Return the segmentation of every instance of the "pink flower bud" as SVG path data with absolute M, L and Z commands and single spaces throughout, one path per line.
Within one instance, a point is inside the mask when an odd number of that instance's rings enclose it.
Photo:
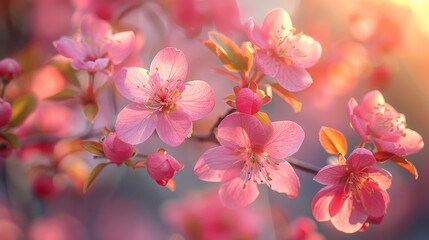
M 113 133 L 113 132 L 106 136 L 106 137 L 103 143 L 103 149 L 104 153 L 108 159 L 112 162 L 116 163 L 118 166 L 128 159 L 130 159 L 134 152 L 134 150 L 133 145 L 124 142 L 117 137 L 116 133 Z
M 237 93 L 236 98 L 236 105 L 238 112 L 244 113 L 252 115 L 258 112 L 260 109 L 262 105 L 262 101 L 259 95 L 248 88 L 243 88 Z
M 6 58 L 0 61 L 0 78 L 2 78 L 4 80 L 9 81 L 15 78 L 20 76 L 22 74 L 22 70 L 20 64 L 15 60 L 10 58 Z
M 167 185 L 168 181 L 173 178 L 175 172 L 180 170 L 183 168 L 183 164 L 179 163 L 175 158 L 168 154 L 166 152 L 164 149 L 160 149 L 157 153 L 152 154 L 148 156 L 146 164 L 147 164 L 147 170 L 150 177 L 156 181 L 159 185 L 163 186 Z
M 36 176 L 32 183 L 32 190 L 35 196 L 42 199 L 49 200 L 47 199 L 52 199 L 58 196 L 62 189 L 54 183 L 54 176 L 46 174 L 42 174 L 37 176 Z
M 1 98 L 0 99 L 0 127 L 5 126 L 10 120 L 12 113 L 12 109 L 10 103 L 9 103 Z

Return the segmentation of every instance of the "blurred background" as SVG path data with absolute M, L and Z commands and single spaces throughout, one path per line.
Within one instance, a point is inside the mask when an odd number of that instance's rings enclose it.
M 59 57 L 51 42 L 63 36 L 72 36 L 79 27 L 82 16 L 93 14 L 110 22 L 114 31 L 134 30 L 137 38 L 135 49 L 125 62 L 115 68 L 130 66 L 148 67 L 155 54 L 164 47 L 172 46 L 183 50 L 189 63 L 188 80 L 200 79 L 209 83 L 215 90 L 216 104 L 214 111 L 205 119 L 195 122 L 193 134 L 197 136 L 208 134 L 211 127 L 228 109 L 223 99 L 233 91 L 234 83 L 212 72 L 212 68 L 222 68 L 221 63 L 199 40 L 208 38 L 207 32 L 218 31 L 230 37 L 238 44 L 248 40 L 242 26 L 251 15 L 260 23 L 271 9 L 280 7 L 288 11 L 297 30 L 313 37 L 321 43 L 323 51 L 320 61 L 309 70 L 314 82 L 310 88 L 295 95 L 303 104 L 301 112 L 295 113 L 291 107 L 275 95 L 271 103 L 263 107 L 273 121 L 290 120 L 299 123 L 306 133 L 306 138 L 295 158 L 321 167 L 327 164 L 328 155 L 319 144 L 318 133 L 321 126 L 328 126 L 342 131 L 347 137 L 350 151 L 360 143 L 360 138 L 350 127 L 346 109 L 347 103 L 352 96 L 359 102 L 367 91 L 377 89 L 382 92 L 387 102 L 407 117 L 407 126 L 421 134 L 424 140 L 429 139 L 429 67 L 429 1 L 423 0 L 338 1 L 330 0 L 224 0 L 0 0 L 0 59 L 11 57 L 17 60 L 23 68 L 23 75 L 8 85 L 5 99 L 10 101 L 29 92 L 38 98 L 36 109 L 16 131 L 22 148 L 1 159 L 0 200 L 0 240 L 53 240 L 230 239 L 394 239 L 424 240 L 429 236 L 429 194 L 426 187 L 429 177 L 428 152 L 426 148 L 406 158 L 416 166 L 419 173 L 418 179 L 391 162 L 381 165 L 393 174 L 393 183 L 389 191 L 391 201 L 383 222 L 379 225 L 371 225 L 367 231 L 353 234 L 345 234 L 338 231 L 329 222 L 317 223 L 312 218 L 310 204 L 313 196 L 323 186 L 311 180 L 315 175 L 296 169 L 302 185 L 300 196 L 296 199 L 271 191 L 265 186 L 260 186 L 261 193 L 256 202 L 244 209 L 225 209 L 217 197 L 218 184 L 199 181 L 193 173 L 194 164 L 204 151 L 217 145 L 189 138 L 179 147 L 167 147 L 155 134 L 147 141 L 135 147 L 140 153 L 149 154 L 162 146 L 186 167 L 175 175 L 176 191 L 172 192 L 154 182 L 144 170 L 110 165 L 96 178 L 88 193 L 82 194 L 82 185 L 92 168 L 102 161 L 83 151 L 69 151 L 75 138 L 98 139 L 104 127 L 112 129 L 118 112 L 128 103 L 111 85 L 111 79 L 101 86 L 99 98 L 100 111 L 93 125 L 87 123 L 78 100 L 50 101 L 45 99 L 70 85 L 71 77 L 83 82 L 84 74 L 75 73 L 51 62 Z

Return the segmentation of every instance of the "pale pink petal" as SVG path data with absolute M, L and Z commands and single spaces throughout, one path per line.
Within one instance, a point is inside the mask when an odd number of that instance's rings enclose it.
M 150 98 L 151 98 L 154 91 L 151 87 L 149 75 L 147 70 L 142 68 L 136 67 L 132 67 L 128 68 L 124 68 L 119 71 L 114 77 L 115 85 L 119 92 L 125 97 L 129 100 L 138 103 L 145 103 Z
M 256 199 L 259 194 L 259 191 L 256 183 L 250 182 L 244 186 L 245 181 L 242 179 L 237 177 L 229 181 L 222 184 L 219 190 L 219 195 L 224 205 L 228 207 L 244 207 L 251 203 Z
M 360 200 L 361 200 L 366 214 L 375 217 L 379 217 L 385 215 L 387 207 L 387 202 L 386 202 L 381 190 L 375 183 L 371 182 L 366 182 L 365 185 L 361 191 L 359 191 Z
M 221 145 L 228 148 L 232 149 L 236 149 L 249 147 L 253 144 L 263 145 L 266 141 L 266 137 L 264 129 L 259 120 L 255 117 L 251 115 L 239 113 L 235 113 L 229 115 L 223 119 L 218 128 L 218 139 Z
M 192 81 L 184 83 L 184 90 L 181 94 L 181 98 L 177 103 L 184 112 L 187 113 L 191 120 L 194 121 L 202 118 L 212 111 L 215 103 L 215 99 L 213 90 L 210 85 L 203 81 L 197 80 Z
M 150 70 L 151 74 L 155 72 L 158 72 L 162 80 L 165 81 L 169 80 L 172 83 L 179 81 L 184 82 L 187 74 L 188 66 L 187 61 L 183 52 L 175 48 L 169 47 L 170 48 L 165 48 L 158 52 L 154 58 L 150 66 Z
M 317 63 L 320 58 L 322 51 L 322 49 L 320 43 L 312 38 L 312 37 L 305 35 L 299 35 L 299 40 L 295 46 L 298 50 L 294 56 L 293 57 L 293 61 L 294 61 L 300 66 L 304 68 L 308 68 L 311 67 Z
M 155 129 L 156 123 L 156 114 L 154 114 L 152 110 L 147 109 L 144 105 L 137 104 L 132 103 L 125 107 L 118 115 L 115 127 L 117 135 L 122 141 L 135 145 L 143 142 L 149 138 Z
M 100 41 L 105 40 L 106 37 L 110 37 L 111 33 L 111 27 L 109 23 L 96 17 L 92 15 L 88 15 L 86 16 L 85 16 L 81 24 L 81 33 L 84 39 L 82 39 L 86 42 L 96 43 Z
M 353 210 L 353 201 L 349 199 L 346 199 L 343 204 L 339 213 L 331 218 L 332 223 L 336 229 L 346 233 L 353 233 L 358 231 L 362 226 L 365 222 L 368 216 L 368 215 L 365 214 L 357 210 Z
M 373 168 L 371 168 L 365 171 L 367 172 L 369 178 L 370 178 L 375 182 L 376 182 L 379 187 L 384 190 L 390 188 L 391 184 L 391 178 L 392 178 L 391 174 L 387 171 L 383 169 Z
M 248 114 L 252 115 L 256 113 L 260 110 L 262 103 L 262 101 L 259 95 L 248 88 L 243 88 L 237 93 L 236 100 L 236 107 L 239 112 Z
M 245 27 L 246 32 L 249 39 L 255 44 L 259 47 L 264 49 L 268 49 L 270 46 L 268 43 L 268 35 L 264 33 L 260 27 L 256 24 L 255 19 L 252 17 L 247 20 Z
M 274 77 L 278 82 L 281 86 L 290 91 L 294 92 L 303 90 L 307 88 L 311 85 L 313 81 L 309 73 L 303 68 L 295 64 L 281 63 L 277 73 Z
M 84 62 L 84 63 L 81 70 L 85 70 L 91 73 L 95 73 L 101 71 L 107 67 L 109 63 L 110 60 L 107 58 L 99 58 L 94 61 L 88 61 Z M 72 67 L 74 63 L 75 62 L 72 62 Z
M 179 111 L 173 111 L 171 112 L 158 114 L 156 129 L 159 136 L 162 141 L 167 144 L 171 146 L 177 146 L 181 144 L 189 134 L 192 128 L 192 123 L 188 116 L 185 112 Z
M 304 139 L 305 134 L 302 128 L 296 123 L 289 121 L 277 121 L 269 124 L 265 124 L 264 126 L 267 137 L 267 141 L 264 149 L 270 157 L 281 159 L 290 156 L 298 151 Z
M 353 98 L 351 98 L 348 103 L 347 108 L 347 112 L 349 117 L 351 118 L 351 116 L 355 114 L 355 110 L 358 106 L 358 105 L 357 101 Z
M 199 179 L 206 181 L 215 182 L 228 181 L 233 178 L 238 177 L 243 167 L 244 163 L 242 159 L 238 154 L 233 151 L 221 146 L 207 150 L 198 160 L 194 168 L 194 172 Z M 237 169 L 235 176 L 232 174 L 228 175 L 227 178 L 224 178 L 225 172 L 233 168 Z
M 419 151 L 424 147 L 424 143 L 421 135 L 415 131 L 410 129 L 405 129 L 403 133 L 405 137 L 399 138 L 398 142 L 405 150 L 405 155 L 409 155 L 415 153 Z
M 255 65 L 258 69 L 267 75 L 271 77 L 275 77 L 278 73 L 279 69 L 279 64 L 278 62 L 273 55 L 272 55 L 266 50 L 257 50 L 254 57 Z
M 406 151 L 404 147 L 400 144 L 398 142 L 388 141 L 383 140 L 378 138 L 373 138 L 372 140 L 379 150 L 380 151 L 385 152 L 392 153 L 398 156 L 404 156 L 406 155 Z
M 350 155 L 347 160 L 347 164 L 351 166 L 354 170 L 360 170 L 364 169 L 368 167 L 374 167 L 376 163 L 376 160 L 372 153 L 372 152 L 367 149 L 363 148 L 356 148 Z
M 330 208 L 331 203 L 338 191 L 342 191 L 342 187 L 339 185 L 335 185 L 331 186 L 328 186 L 323 188 L 318 192 L 315 195 L 312 200 L 311 207 L 313 215 L 316 220 L 321 222 L 330 220 L 331 219 Z
M 56 49 L 59 53 L 65 57 L 73 59 L 73 60 L 82 61 L 86 58 L 86 53 L 82 46 L 73 39 L 68 37 L 61 37 L 60 39 L 53 42 L 53 44 Z
M 290 33 L 293 28 L 291 20 L 289 14 L 283 9 L 278 8 L 272 10 L 268 13 L 264 19 L 262 26 L 262 32 L 269 36 L 271 42 L 271 46 L 275 46 L 282 38 L 282 37 L 286 36 Z
M 288 162 L 282 162 L 275 166 L 269 164 L 265 165 L 269 172 L 272 180 L 267 183 L 271 188 L 273 190 L 278 192 L 287 194 L 289 198 L 296 198 L 300 191 L 300 183 L 297 175 L 294 170 Z
M 368 113 L 372 112 L 377 105 L 381 105 L 385 104 L 385 101 L 383 95 L 378 90 L 374 90 L 369 92 L 363 97 L 363 98 L 361 102 L 361 107 L 366 110 L 367 114 Z
M 130 52 L 134 49 L 135 40 L 135 36 L 133 32 L 131 31 L 124 31 L 126 32 L 121 32 L 114 34 L 111 38 L 112 42 L 108 44 L 106 51 L 107 51 L 111 54 L 109 56 L 111 60 L 115 65 L 121 63 L 125 58 L 129 56 Z
M 347 165 L 329 165 L 324 167 L 316 174 L 316 176 L 312 179 L 315 181 L 321 184 L 327 185 L 334 184 L 339 184 L 342 178 L 346 178 L 348 176 Z
M 350 118 L 351 125 L 356 132 L 357 133 L 358 133 L 362 140 L 362 141 L 367 142 L 369 141 L 367 134 L 368 134 L 368 130 L 367 123 L 366 121 L 359 118 L 355 115 L 352 115 Z

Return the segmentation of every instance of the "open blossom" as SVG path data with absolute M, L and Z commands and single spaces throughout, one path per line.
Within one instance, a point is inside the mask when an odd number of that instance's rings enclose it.
M 12 115 L 12 108 L 9 102 L 6 101 L 1 98 L 0 99 L 0 127 L 2 127 L 9 123 L 10 119 Z
M 124 141 L 131 144 L 138 144 L 148 139 L 155 129 L 162 141 L 171 146 L 175 146 L 180 145 L 191 132 L 192 128 L 192 121 L 200 119 L 204 117 L 213 109 L 215 101 L 213 89 L 205 82 L 200 80 L 185 82 L 188 67 L 186 59 L 184 55 L 180 50 L 173 48 L 165 48 L 158 53 L 154 58 L 150 66 L 150 71 L 138 67 L 124 68 L 116 75 L 115 80 L 116 87 L 123 96 L 134 102 L 127 106 L 119 113 L 115 127 L 118 136 Z
M 375 90 L 365 95 L 360 105 L 356 102 L 355 98 L 351 98 L 348 104 L 348 114 L 353 128 L 360 136 L 364 142 L 373 142 L 379 151 L 388 152 L 400 156 L 408 155 L 416 152 L 422 149 L 424 145 L 421 135 L 414 131 L 406 127 L 406 123 L 405 116 L 397 112 L 392 106 L 385 102 L 383 95 L 379 91 Z
M 290 91 L 300 91 L 308 87 L 312 84 L 312 79 L 306 69 L 314 65 L 319 59 L 321 55 L 321 47 L 320 43 L 308 36 L 301 33 L 295 34 L 295 29 L 292 25 L 291 19 L 286 11 L 282 9 L 274 9 L 265 16 L 262 27 L 258 26 L 253 18 L 248 19 L 246 26 L 247 35 L 256 47 L 255 56 L 254 58 L 256 67 L 265 74 L 276 79 L 281 86 Z
M 160 149 L 157 153 L 151 154 L 147 157 L 146 166 L 149 176 L 157 182 L 160 186 L 166 186 L 173 177 L 175 173 L 183 168 L 183 164 L 179 163 L 174 157 L 166 153 L 165 149 Z
M 124 142 L 117 137 L 116 133 L 111 132 L 113 133 L 108 134 L 104 140 L 103 143 L 102 148 L 103 146 L 103 151 L 106 156 L 110 161 L 115 163 L 118 165 L 122 164 L 125 161 L 131 158 L 134 152 L 134 149 L 132 145 Z
M 195 166 L 194 171 L 201 180 L 215 182 L 222 182 L 219 192 L 221 198 L 224 204 L 231 207 L 248 205 L 256 199 L 259 193 L 257 184 L 266 184 L 273 190 L 278 192 L 287 194 L 291 198 L 297 197 L 300 189 L 299 180 L 291 165 L 283 159 L 297 152 L 302 143 L 304 138 L 304 133 L 302 129 L 298 124 L 288 121 L 282 121 L 269 123 L 262 125 L 258 119 L 251 115 L 240 113 L 236 113 L 228 116 L 219 124 L 217 136 L 221 146 L 207 150 L 198 160 Z
M 79 33 L 72 38 L 63 36 L 58 40 L 54 41 L 53 44 L 60 54 L 71 59 L 71 66 L 76 70 L 83 70 L 90 73 L 94 73 L 105 70 L 109 75 L 111 72 L 111 66 L 121 63 L 130 53 L 133 48 L 134 40 L 135 37 L 133 31 L 126 31 L 112 34 L 112 29 L 108 22 L 97 18 L 91 15 L 87 15 L 83 20 L 81 24 Z
M 314 180 L 327 186 L 321 189 L 314 197 L 312 201 L 312 211 L 314 216 L 317 221 L 331 221 L 334 226 L 339 230 L 348 233 L 352 233 L 361 229 L 367 221 L 376 218 L 384 217 L 390 199 L 386 190 L 391 186 L 391 175 L 387 171 L 376 167 L 376 160 L 373 155 L 369 150 L 362 148 L 356 148 L 350 155 L 345 164 L 324 166 L 314 178 Z
M 0 79 L 2 79 L 8 81 L 20 76 L 22 74 L 22 70 L 20 64 L 15 60 L 11 58 L 5 58 L 0 61 Z

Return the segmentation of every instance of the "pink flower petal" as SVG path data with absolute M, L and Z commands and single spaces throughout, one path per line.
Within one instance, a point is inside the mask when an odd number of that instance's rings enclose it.
M 373 168 L 369 168 L 371 169 L 366 170 L 368 177 L 375 181 L 380 188 L 384 190 L 387 190 L 391 185 L 391 181 L 392 175 L 387 171 L 383 169 Z
M 405 129 L 404 132 L 404 137 L 400 138 L 398 142 L 405 150 L 405 155 L 409 155 L 415 153 L 419 151 L 424 147 L 424 143 L 421 135 L 415 131 L 410 129 Z
M 244 148 L 249 147 L 253 144 L 265 145 L 266 137 L 263 127 L 257 118 L 251 115 L 239 113 L 235 113 L 229 115 L 223 119 L 218 128 L 218 139 L 221 145 L 227 148 L 234 149 Z
M 359 106 L 357 102 L 354 98 L 351 98 L 348 103 L 347 108 L 347 112 L 349 117 L 350 117 L 355 114 L 355 109 Z
M 277 61 L 276 60 L 274 56 L 270 54 L 267 50 L 261 49 L 263 50 L 257 50 L 254 57 L 255 65 L 258 69 L 267 75 L 271 77 L 275 77 L 278 73 L 279 69 L 279 62 Z
M 359 135 L 361 137 L 362 141 L 367 142 L 369 141 L 367 134 L 368 132 L 367 122 L 359 118 L 355 115 L 352 115 L 350 118 L 351 125 L 353 128 Z
M 262 29 L 263 33 L 267 34 L 269 37 L 271 41 L 271 46 L 274 46 L 280 41 L 281 37 L 288 35 L 293 28 L 291 20 L 289 14 L 283 9 L 278 8 L 272 10 L 268 13 L 264 19 L 262 26 Z
M 132 67 L 128 68 L 124 68 L 119 71 L 114 77 L 116 87 L 121 94 L 129 100 L 138 103 L 145 103 L 151 97 L 155 90 L 152 89 L 149 76 L 148 71 L 145 69 L 137 67 Z
M 107 45 L 108 49 L 106 49 L 110 54 L 110 58 L 111 60 L 115 65 L 121 63 L 125 58 L 129 56 L 130 52 L 134 49 L 135 40 L 135 36 L 133 32 L 131 31 L 126 31 L 124 32 L 120 32 L 113 35 L 112 36 L 112 42 Z
M 255 44 L 259 47 L 262 48 L 266 49 L 270 47 L 268 43 L 269 42 L 268 37 L 268 35 L 264 33 L 260 27 L 256 24 L 255 19 L 252 17 L 247 20 L 245 27 L 248 38 Z
M 298 151 L 304 139 L 305 134 L 302 128 L 297 124 L 293 122 L 289 121 L 277 121 L 270 124 L 265 124 L 264 126 L 267 137 L 267 141 L 264 149 L 270 157 L 281 159 L 290 156 Z
M 236 105 L 237 109 L 239 112 L 248 114 L 252 115 L 256 113 L 260 110 L 262 103 L 262 101 L 259 95 L 248 88 L 243 88 L 237 93 L 236 100 Z
M 107 67 L 109 63 L 110 60 L 107 58 L 99 58 L 94 61 L 87 61 L 82 64 L 79 62 L 73 61 L 71 64 L 72 67 L 77 70 L 83 70 L 87 71 L 91 73 L 95 73 L 101 71 Z
M 183 52 L 175 48 L 169 47 L 171 48 L 165 48 L 158 52 L 154 58 L 150 66 L 150 70 L 151 74 L 155 72 L 159 73 L 162 80 L 165 81 L 169 80 L 172 83 L 179 81 L 184 82 L 187 74 L 188 66 L 187 61 Z
M 267 164 L 266 166 L 270 174 L 272 181 L 267 182 L 271 187 L 271 189 L 278 192 L 287 194 L 289 198 L 296 198 L 300 191 L 300 183 L 297 175 L 294 170 L 288 162 L 282 162 L 275 167 L 271 165 Z
M 80 30 L 83 37 L 83 41 L 96 43 L 95 42 L 97 41 L 105 38 L 106 37 L 110 37 L 111 33 L 111 28 L 109 23 L 96 17 L 92 15 L 87 15 L 82 21 Z
M 331 221 L 335 228 L 346 233 L 353 233 L 358 231 L 362 226 L 365 222 L 368 216 L 368 215 L 356 210 L 353 210 L 353 201 L 349 199 L 346 199 L 343 204 L 339 213 L 331 218 Z
M 331 219 L 330 208 L 331 203 L 333 199 L 336 195 L 338 191 L 342 191 L 342 187 L 339 185 L 335 185 L 333 186 L 328 186 L 323 188 L 318 192 L 315 195 L 312 200 L 311 207 L 314 218 L 318 221 L 327 221 Z
M 224 205 L 228 207 L 244 207 L 251 203 L 256 199 L 259 194 L 259 191 L 256 184 L 252 182 L 248 184 L 243 188 L 245 180 L 237 177 L 229 181 L 222 184 L 219 190 L 219 195 Z
M 86 57 L 86 53 L 82 46 L 74 40 L 68 37 L 61 37 L 60 39 L 53 42 L 54 47 L 55 47 L 60 54 L 66 57 L 71 59 L 83 61 Z
M 178 146 L 183 142 L 190 132 L 192 128 L 192 123 L 188 116 L 185 112 L 181 111 L 173 111 L 171 112 L 158 114 L 156 129 L 159 136 L 162 141 L 167 144 L 171 146 Z
M 303 68 L 295 64 L 290 65 L 286 63 L 282 63 L 279 67 L 277 74 L 274 77 L 278 82 L 281 86 L 290 91 L 294 92 L 303 90 L 309 87 L 313 82 L 311 77 L 309 73 Z
M 366 182 L 364 188 L 360 191 L 359 192 L 360 199 L 364 208 L 366 214 L 375 217 L 380 217 L 384 215 L 385 215 L 387 206 L 387 202 L 386 202 L 381 190 L 375 183 L 371 182 Z
M 228 181 L 233 178 L 238 177 L 242 169 L 244 164 L 242 158 L 238 154 L 231 150 L 221 146 L 207 150 L 198 160 L 194 168 L 194 171 L 198 178 L 205 181 L 215 182 Z M 235 174 L 228 174 L 227 179 L 225 176 L 226 171 L 230 171 L 232 169 L 236 169 Z
M 316 175 L 313 179 L 315 181 L 321 184 L 328 185 L 335 184 L 339 184 L 342 178 L 344 178 L 344 182 L 345 181 L 348 175 L 347 169 L 348 165 L 330 165 L 323 167 Z
M 181 95 L 181 99 L 177 103 L 184 112 L 188 114 L 188 115 L 192 121 L 198 120 L 204 117 L 213 110 L 215 102 L 214 92 L 210 85 L 203 81 L 197 80 L 192 81 L 184 83 L 184 90 Z
M 383 96 L 378 90 L 374 90 L 367 93 L 362 100 L 361 105 L 362 108 L 368 113 L 373 111 L 375 106 L 385 104 L 385 101 Z
M 375 167 L 376 161 L 375 157 L 373 156 L 372 152 L 364 148 L 356 148 L 350 155 L 347 160 L 347 164 L 351 166 L 355 171 L 357 170 L 361 170 L 368 167 Z
M 404 156 L 406 155 L 406 151 L 404 147 L 402 145 L 395 141 L 386 141 L 378 138 L 374 138 L 373 140 L 372 138 L 373 143 L 376 145 L 379 150 L 383 152 L 387 152 L 392 153 L 398 156 Z
M 118 115 L 115 127 L 117 135 L 122 141 L 135 145 L 143 142 L 149 138 L 155 129 L 156 123 L 156 116 L 153 112 L 142 105 L 132 103 L 125 107 Z
M 312 38 L 306 35 L 300 35 L 296 47 L 300 51 L 296 51 L 300 54 L 298 55 L 294 54 L 293 58 L 293 61 L 297 63 L 300 67 L 307 68 L 311 67 L 317 63 L 320 58 L 322 51 L 322 49 L 320 43 Z

